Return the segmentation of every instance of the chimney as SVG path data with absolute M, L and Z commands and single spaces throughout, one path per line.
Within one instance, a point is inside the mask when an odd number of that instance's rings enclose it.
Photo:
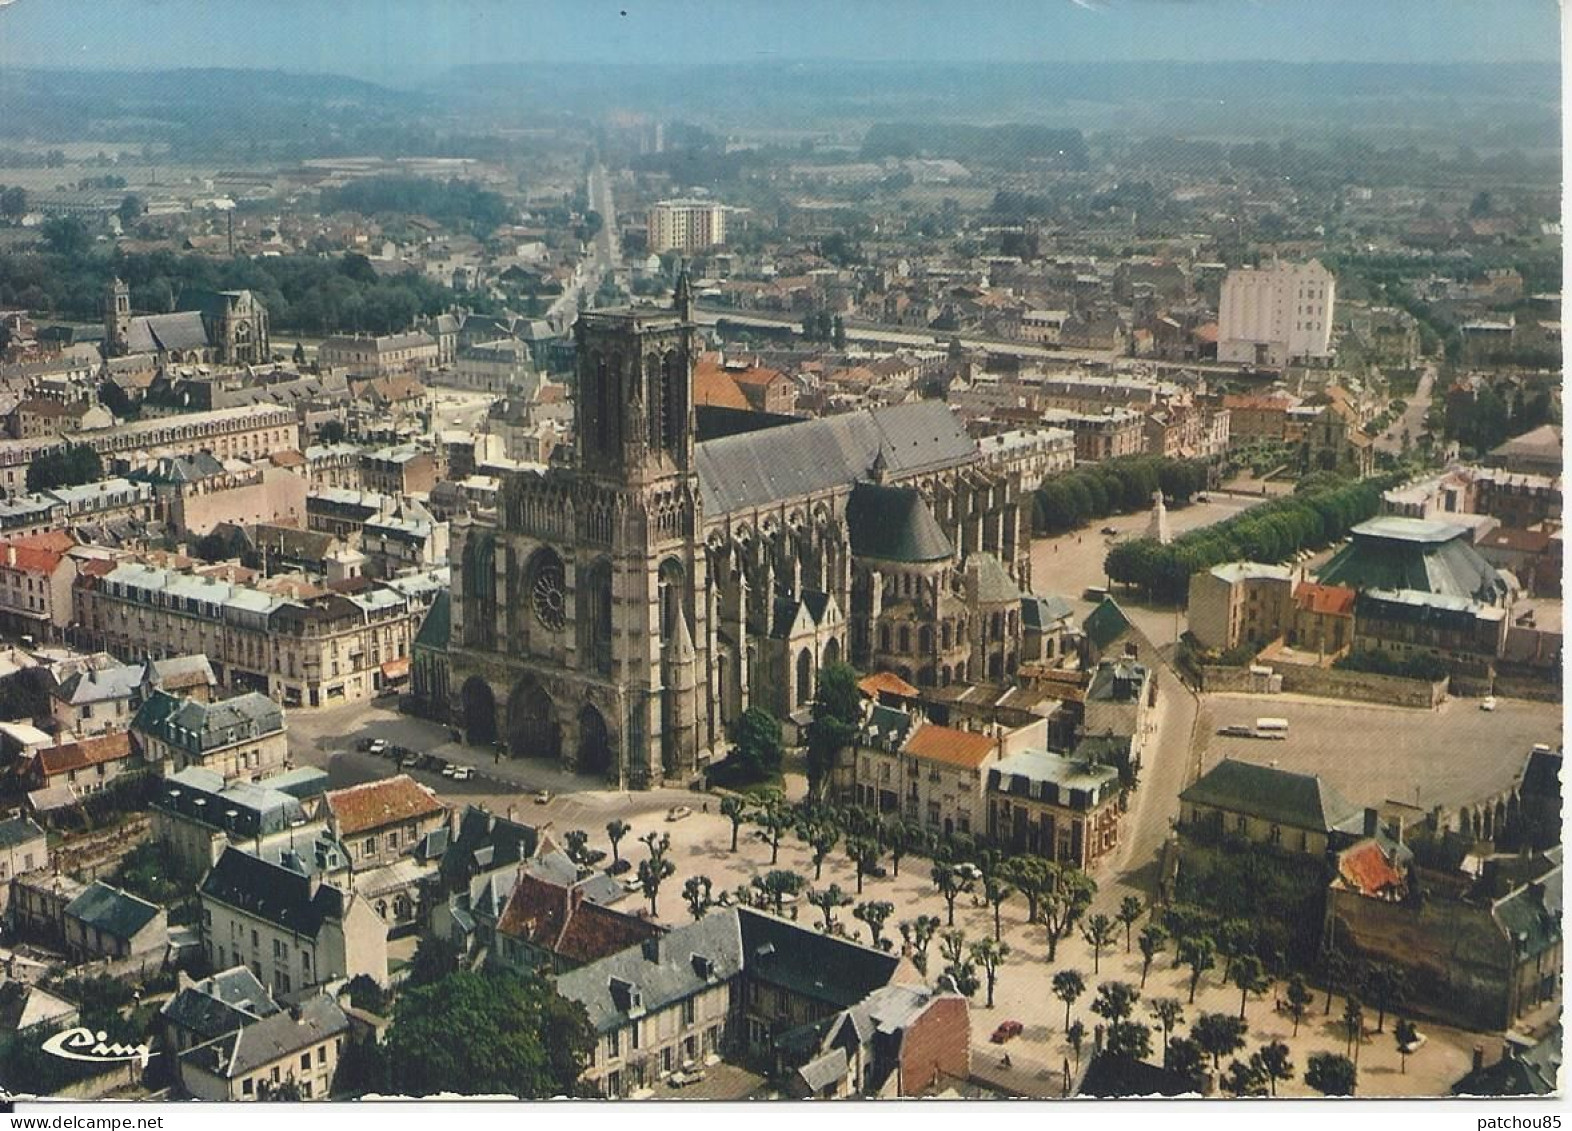
M 1363 819 L 1363 835 L 1367 837 L 1373 837 L 1377 835 L 1380 827 L 1378 809 L 1367 806 L 1364 810 Z
M 659 963 L 661 959 L 661 950 L 659 936 L 645 940 L 642 944 L 643 958 L 652 963 Z
M 1477 1044 L 1473 1046 L 1472 1059 L 1472 1070 L 1477 1073 L 1481 1071 L 1484 1065 L 1484 1049 L 1482 1045 Z

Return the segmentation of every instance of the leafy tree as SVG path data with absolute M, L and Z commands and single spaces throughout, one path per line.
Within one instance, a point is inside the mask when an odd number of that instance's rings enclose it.
M 1204 1052 L 1212 1057 L 1214 1071 L 1221 1072 L 1221 1058 L 1231 1054 L 1244 1046 L 1247 1027 L 1242 1020 L 1229 1014 L 1215 1013 L 1204 1013 L 1192 1026 L 1191 1035 Z
M 862 894 L 864 877 L 871 873 L 878 863 L 882 850 L 877 840 L 871 837 L 853 837 L 848 840 L 846 846 L 847 855 L 854 866 L 856 874 L 856 890 L 858 895 Z
M 602 851 L 591 849 L 588 844 L 590 834 L 586 830 L 576 829 L 564 833 L 565 851 L 568 857 L 582 869 L 593 868 L 604 859 L 606 854 Z
M 675 864 L 667 857 L 670 847 L 670 833 L 657 834 L 653 831 L 638 839 L 647 847 L 649 857 L 638 865 L 637 876 L 644 896 L 650 900 L 651 917 L 657 916 L 657 898 L 661 886 L 676 870 Z
M 807 885 L 806 879 L 797 873 L 786 870 L 774 869 L 761 876 L 755 876 L 752 881 L 753 886 L 766 899 L 776 915 L 781 915 L 786 897 L 801 892 Z
M 260 1081 L 256 1091 L 258 1102 L 299 1102 L 304 1098 L 300 1085 L 292 1073 L 277 1083 L 267 1080 Z
M 529 1100 L 580 1094 L 579 1081 L 596 1043 L 595 1032 L 581 1004 L 562 998 L 543 977 L 506 972 L 476 973 L 462 970 L 430 985 L 409 989 L 401 995 L 386 1037 L 391 1076 L 403 1093 L 420 1097 L 439 1093 L 512 1095 Z
M 1401 1066 L 1400 1072 L 1405 1075 L 1407 1058 L 1412 1052 L 1419 1035 L 1417 1027 L 1412 1020 L 1400 1017 L 1396 1019 L 1394 1027 L 1394 1039 L 1400 1056 Z
M 1112 1023 L 1123 1021 L 1133 1016 L 1135 1005 L 1140 996 L 1135 987 L 1120 981 L 1102 982 L 1098 987 L 1096 997 L 1091 1006 L 1091 1011 Z
M 1363 1005 L 1357 997 L 1351 995 L 1345 999 L 1345 1006 L 1342 1019 L 1342 1024 L 1345 1031 L 1346 1047 L 1355 1057 L 1363 1036 Z
M 46 220 L 40 229 L 41 236 L 49 250 L 69 260 L 81 259 L 91 247 L 93 238 L 84 221 L 75 216 L 58 216 Z
M 1142 901 L 1134 895 L 1123 897 L 1115 917 L 1125 928 L 1127 955 L 1131 951 L 1133 926 L 1145 911 L 1145 907 Z
M 973 997 L 980 987 L 975 965 L 967 951 L 965 933 L 960 930 L 948 930 L 940 936 L 942 956 L 946 962 L 944 975 L 950 978 L 959 993 L 968 998 Z
M 1164 1066 L 1168 1065 L 1169 1048 L 1172 1038 L 1172 1032 L 1184 1019 L 1183 1005 L 1177 998 L 1166 997 L 1148 1001 L 1148 1010 L 1162 1028 L 1164 1041 Z
M 972 961 L 983 970 L 986 987 L 986 1008 L 993 1008 L 996 983 L 999 969 L 1011 952 L 1010 945 L 995 938 L 985 938 L 970 945 L 969 952 Z
M 1202 935 L 1180 939 L 1177 945 L 1177 953 L 1180 964 L 1188 966 L 1191 971 L 1189 982 L 1189 1002 L 1193 1003 L 1199 982 L 1203 974 L 1215 965 L 1215 945 L 1210 937 Z
M 1276 1096 L 1277 1082 L 1291 1080 L 1294 1075 L 1294 1065 L 1291 1059 L 1289 1047 L 1280 1041 L 1272 1041 L 1261 1048 L 1258 1054 L 1262 1068 L 1266 1074 L 1269 1084 L 1271 1095 Z
M 134 194 L 128 194 L 123 199 L 115 212 L 121 223 L 123 230 L 128 230 L 144 213 L 146 209 L 140 197 Z
M 936 863 L 932 866 L 930 875 L 947 907 L 947 918 L 946 925 L 953 927 L 955 903 L 958 897 L 970 888 L 970 881 L 953 865 Z
M 916 919 L 902 921 L 897 925 L 904 944 L 910 949 L 913 962 L 919 972 L 926 976 L 927 972 L 927 953 L 929 945 L 941 924 L 936 916 L 920 915 Z
M 1246 1007 L 1250 995 L 1264 993 L 1272 983 L 1272 979 L 1268 976 L 1260 959 L 1251 953 L 1240 957 L 1235 960 L 1232 980 L 1241 992 L 1240 1018 L 1244 1020 Z
M 97 452 L 83 443 L 51 451 L 35 458 L 29 466 L 26 477 L 27 490 L 36 492 L 64 486 L 74 486 L 97 481 L 104 477 L 103 464 Z
M 1065 969 L 1056 972 L 1053 976 L 1051 983 L 1053 994 L 1065 1003 L 1066 1029 L 1070 1026 L 1071 1009 L 1074 1002 L 1086 991 L 1086 983 L 1082 973 L 1073 969 Z
M 1204 1052 L 1194 1039 L 1183 1037 L 1175 1037 L 1169 1042 L 1164 1065 L 1174 1074 L 1190 1082 L 1193 1091 L 1201 1091 L 1205 1077 Z
M 1225 920 L 1220 926 L 1215 939 L 1217 952 L 1225 958 L 1222 976 L 1225 982 L 1231 980 L 1234 961 L 1252 950 L 1255 940 L 1255 929 L 1251 923 L 1240 919 Z
M 732 734 L 733 746 L 731 757 L 737 761 L 739 770 L 746 779 L 756 781 L 764 780 L 779 772 L 783 757 L 781 724 L 771 713 L 760 707 L 751 707 L 734 722 Z
M 708 876 L 694 876 L 685 881 L 683 888 L 683 896 L 688 905 L 690 913 L 696 921 L 703 918 L 713 905 L 712 894 L 712 882 Z
M 343 443 L 347 435 L 345 425 L 340 420 L 330 419 L 322 424 L 318 430 L 318 439 L 322 445 L 330 445 Z
M 816 883 L 821 879 L 823 864 L 840 839 L 840 830 L 832 823 L 826 821 L 814 823 L 806 823 L 799 825 L 797 830 L 798 836 L 808 844 L 811 850 L 811 858 L 815 869 L 813 877 Z
M 1100 954 L 1114 944 L 1116 933 L 1114 921 L 1106 915 L 1100 913 L 1090 917 L 1081 927 L 1082 934 L 1092 951 L 1094 959 L 1094 975 L 1100 971 Z
M 984 881 L 984 899 L 993 908 L 994 928 L 994 937 L 996 941 L 1002 938 L 1001 909 L 1002 905 L 1016 890 L 1013 885 L 998 875 L 988 875 Z
M 841 889 L 838 884 L 831 883 L 826 889 L 813 889 L 808 892 L 807 901 L 821 911 L 824 917 L 824 932 L 829 933 L 833 927 L 835 910 L 853 903 L 853 897 Z
M 1235 1060 L 1230 1063 L 1228 1071 L 1221 1080 L 1221 1087 L 1234 1097 L 1260 1097 L 1268 1094 L 1268 1077 L 1259 1053 L 1251 1055 L 1247 1062 Z
M 448 939 L 435 935 L 425 935 L 420 938 L 411 962 L 408 984 L 415 987 L 428 986 L 438 983 L 457 971 L 461 957 L 457 949 Z
M 1310 988 L 1301 974 L 1295 973 L 1289 980 L 1286 990 L 1286 998 L 1294 1023 L 1293 1035 L 1297 1036 L 1300 1024 L 1312 1000 Z
M 880 827 L 880 837 L 891 857 L 892 877 L 899 877 L 900 861 L 913 845 L 921 842 L 920 830 L 913 830 L 898 814 L 891 814 Z M 916 837 L 912 835 L 914 831 L 918 833 Z
M 632 826 L 618 817 L 607 823 L 605 829 L 611 847 L 614 863 L 620 863 L 620 841 L 626 837 L 632 830 Z
M 1167 929 L 1161 923 L 1151 922 L 1143 928 L 1138 938 L 1138 943 L 1142 956 L 1141 987 L 1144 989 L 1151 965 L 1157 956 L 1165 949 L 1169 936 Z
M 1365 981 L 1366 988 L 1378 1010 L 1377 1033 L 1384 1032 L 1385 1015 L 1388 1009 L 1397 1008 L 1403 1004 L 1407 995 L 1407 975 L 1401 968 L 1391 963 L 1379 963 L 1371 968 Z
M 884 926 L 894 911 L 894 904 L 889 901 L 865 901 L 857 905 L 852 912 L 853 916 L 868 925 L 873 946 L 882 948 L 882 933 Z
M 766 831 L 771 849 L 771 857 L 769 862 L 773 867 L 778 861 L 779 846 L 783 834 L 794 825 L 794 815 L 782 796 L 777 792 L 773 792 L 752 812 L 752 820 Z
M 1049 884 L 1050 874 L 1049 862 L 1041 856 L 1027 854 L 1008 858 L 1003 865 L 1002 876 L 1014 883 L 1027 901 L 1028 911 L 1028 923 L 1035 924 L 1038 920 L 1040 893 Z
M 1074 1055 L 1076 1068 L 1078 1069 L 1082 1049 L 1087 1029 L 1082 1021 L 1076 1020 L 1066 1028 L 1065 1036 L 1072 1049 Z
M 357 1098 L 368 1093 L 392 1094 L 396 1090 L 391 1081 L 386 1048 L 374 1037 L 369 1035 L 362 1038 L 351 1037 L 347 1040 L 334 1074 L 332 1086 L 335 1093 Z
M 734 796 L 729 796 L 722 799 L 720 807 L 721 814 L 730 821 L 732 834 L 730 847 L 729 851 L 736 853 L 738 846 L 738 838 L 740 827 L 750 816 L 748 806 L 742 798 Z
M 307 363 L 307 356 L 304 348 L 303 343 L 297 342 L 292 353 L 292 363 L 298 367 L 304 367 Z
M 832 325 L 831 340 L 833 347 L 837 350 L 845 350 L 847 342 L 847 335 L 842 317 L 838 314 L 833 317 Z
M 0 214 L 13 222 L 21 219 L 28 212 L 28 195 L 25 189 L 19 186 L 12 186 L 0 191 Z
M 388 1001 L 387 993 L 370 975 L 360 974 L 349 980 L 345 988 L 351 1004 L 354 1008 L 381 1015 L 387 1007 Z
M 1047 929 L 1049 963 L 1055 961 L 1058 941 L 1067 935 L 1087 908 L 1096 890 L 1096 883 L 1083 872 L 1071 866 L 1049 862 L 1047 882 L 1039 890 L 1038 903 L 1042 919 Z
M 858 675 L 855 669 L 843 662 L 833 662 L 820 668 L 811 711 L 811 719 L 806 730 L 806 753 L 810 797 L 818 797 L 840 751 L 854 740 L 862 709 L 860 692 L 857 687 Z
M 1321 961 L 1322 969 L 1326 980 L 1327 994 L 1324 1013 L 1329 1016 L 1331 1012 L 1334 989 L 1345 985 L 1353 974 L 1353 965 L 1342 952 L 1334 948 L 1329 948 L 1322 953 Z
M 1352 1096 L 1355 1092 L 1357 1081 L 1357 1071 L 1353 1062 L 1346 1057 L 1332 1053 L 1320 1052 L 1310 1055 L 1304 1079 L 1307 1084 L 1325 1096 Z

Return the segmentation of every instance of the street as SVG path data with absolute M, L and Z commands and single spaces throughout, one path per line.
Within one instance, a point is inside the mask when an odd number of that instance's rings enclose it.
M 1415 393 L 1407 399 L 1407 407 L 1386 432 L 1375 438 L 1376 449 L 1391 454 L 1401 454 L 1405 447 L 1415 445 L 1425 430 L 1425 418 L 1430 408 L 1432 391 L 1437 374 L 1435 363 L 1426 363 Z

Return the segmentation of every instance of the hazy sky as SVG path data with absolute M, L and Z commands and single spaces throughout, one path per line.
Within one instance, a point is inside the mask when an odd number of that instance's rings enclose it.
M 1561 38 L 1556 0 L 442 0 L 4 0 L 0 0 L 0 64 L 103 66 L 243 66 L 363 73 L 405 65 L 544 61 L 685 62 L 805 59 L 1064 61 L 1126 60 L 1450 61 L 1556 61 Z

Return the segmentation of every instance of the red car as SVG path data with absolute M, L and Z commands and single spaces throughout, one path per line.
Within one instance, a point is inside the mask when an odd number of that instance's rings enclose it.
M 1009 1020 L 1000 1024 L 992 1034 L 991 1041 L 997 1044 L 1002 1044 L 1021 1034 L 1023 1027 L 1019 1021 Z

